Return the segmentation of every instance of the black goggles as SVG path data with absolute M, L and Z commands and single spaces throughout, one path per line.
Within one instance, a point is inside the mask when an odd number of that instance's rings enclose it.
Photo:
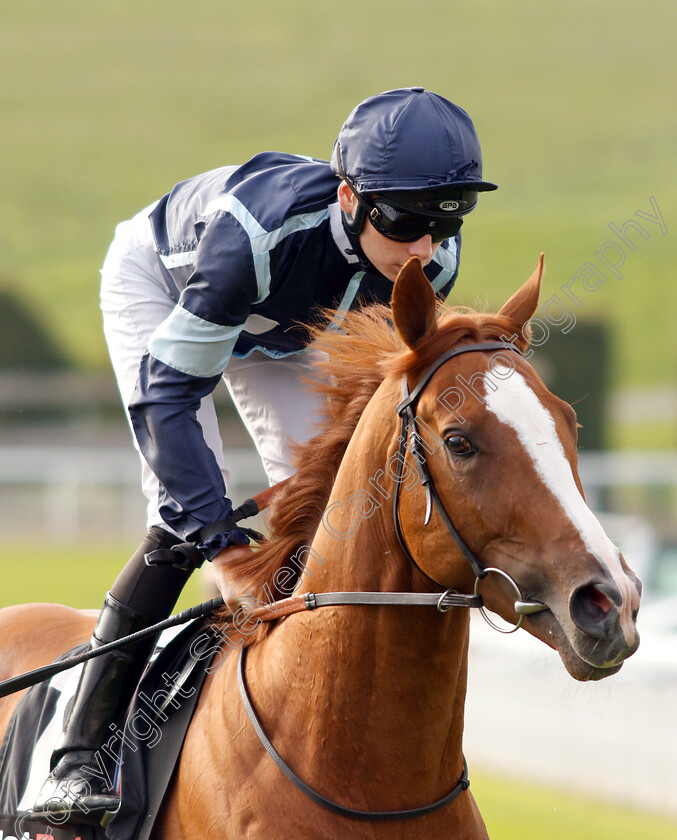
M 478 192 L 466 190 L 460 191 L 458 197 L 423 201 L 419 202 L 420 209 L 415 210 L 390 196 L 372 196 L 368 199 L 359 193 L 352 182 L 342 171 L 342 176 L 355 196 L 360 206 L 365 210 L 370 222 L 377 232 L 389 239 L 402 242 L 412 242 L 429 233 L 435 243 L 454 237 L 458 234 L 463 222 L 462 216 L 472 210 L 477 202 Z
M 392 240 L 403 242 L 415 241 L 425 235 L 430 234 L 434 243 L 455 237 L 459 232 L 464 220 L 460 215 L 447 215 L 443 216 L 414 212 L 407 208 L 399 207 L 390 200 L 382 197 L 376 197 L 369 200 L 355 193 L 358 201 L 365 209 L 370 222 L 377 232 Z

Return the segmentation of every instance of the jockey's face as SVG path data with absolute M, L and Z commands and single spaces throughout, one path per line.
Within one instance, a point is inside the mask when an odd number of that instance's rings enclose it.
M 431 235 L 426 234 L 411 242 L 400 242 L 385 237 L 374 228 L 366 219 L 359 237 L 360 245 L 366 257 L 376 269 L 388 279 L 394 282 L 403 265 L 413 256 L 418 256 L 424 267 L 431 261 L 440 243 L 433 243 Z M 357 199 L 346 183 L 342 182 L 338 189 L 339 204 L 342 210 L 353 217 L 357 207 Z

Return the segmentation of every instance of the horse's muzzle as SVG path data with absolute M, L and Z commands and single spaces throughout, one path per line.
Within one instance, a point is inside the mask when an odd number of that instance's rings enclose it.
M 637 609 L 632 609 L 630 615 L 628 606 L 624 604 L 623 596 L 615 584 L 608 581 L 594 581 L 577 587 L 570 597 L 569 608 L 571 618 L 579 633 L 574 647 L 579 656 L 587 663 L 597 668 L 613 668 L 635 652 L 639 644 L 639 635 L 636 628 Z M 641 591 L 641 585 L 635 577 L 633 581 Z

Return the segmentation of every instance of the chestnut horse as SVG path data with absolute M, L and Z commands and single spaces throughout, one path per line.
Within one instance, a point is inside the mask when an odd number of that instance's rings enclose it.
M 551 394 L 524 358 L 526 326 L 537 305 L 543 257 L 534 273 L 495 316 L 450 308 L 437 313 L 435 297 L 417 259 L 409 262 L 396 280 L 391 307 L 368 307 L 315 337 L 319 355 L 319 390 L 326 395 L 329 414 L 324 431 L 298 450 L 298 471 L 273 505 L 268 543 L 233 569 L 245 588 L 262 600 L 294 593 L 383 592 L 427 594 L 434 600 L 446 589 L 467 595 L 445 613 L 427 606 L 361 605 L 326 606 L 243 628 L 244 676 L 259 724 L 297 780 L 292 785 L 262 745 L 238 691 L 236 643 L 223 645 L 221 660 L 206 681 L 153 836 L 166 840 L 186 840 L 193 837 L 322 839 L 373 838 L 487 838 L 486 828 L 470 791 L 465 789 L 462 742 L 469 634 L 469 609 L 477 590 L 488 608 L 515 624 L 517 606 L 524 629 L 558 652 L 567 671 L 577 680 L 597 680 L 617 672 L 639 643 L 635 623 L 641 586 L 585 504 L 576 467 L 576 417 L 571 407 Z M 9 609 L 0 620 L 5 677 L 42 663 L 90 635 L 93 620 L 60 606 Z M 374 812 L 416 811 L 405 819 L 376 819 Z M 338 807 L 332 809 L 298 787 L 299 780 Z M 0 723 L 6 722 L 13 698 L 0 707 Z M 340 812 L 342 807 L 363 813 L 359 818 Z M 425 805 L 446 803 L 425 813 Z

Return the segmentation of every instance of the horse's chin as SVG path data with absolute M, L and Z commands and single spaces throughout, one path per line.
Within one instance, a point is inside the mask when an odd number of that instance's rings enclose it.
M 602 666 L 591 663 L 585 659 L 579 654 L 566 633 L 551 611 L 545 611 L 531 617 L 525 624 L 525 629 L 537 638 L 544 642 L 558 653 L 563 664 L 570 676 L 578 681 L 584 682 L 600 680 L 618 673 L 622 667 L 624 660 Z
M 575 679 L 582 682 L 593 681 L 597 681 L 613 675 L 619 672 L 624 662 L 608 667 L 599 667 L 591 664 L 582 659 L 574 651 L 572 656 L 565 655 L 564 651 L 559 651 L 563 663 L 569 674 Z

